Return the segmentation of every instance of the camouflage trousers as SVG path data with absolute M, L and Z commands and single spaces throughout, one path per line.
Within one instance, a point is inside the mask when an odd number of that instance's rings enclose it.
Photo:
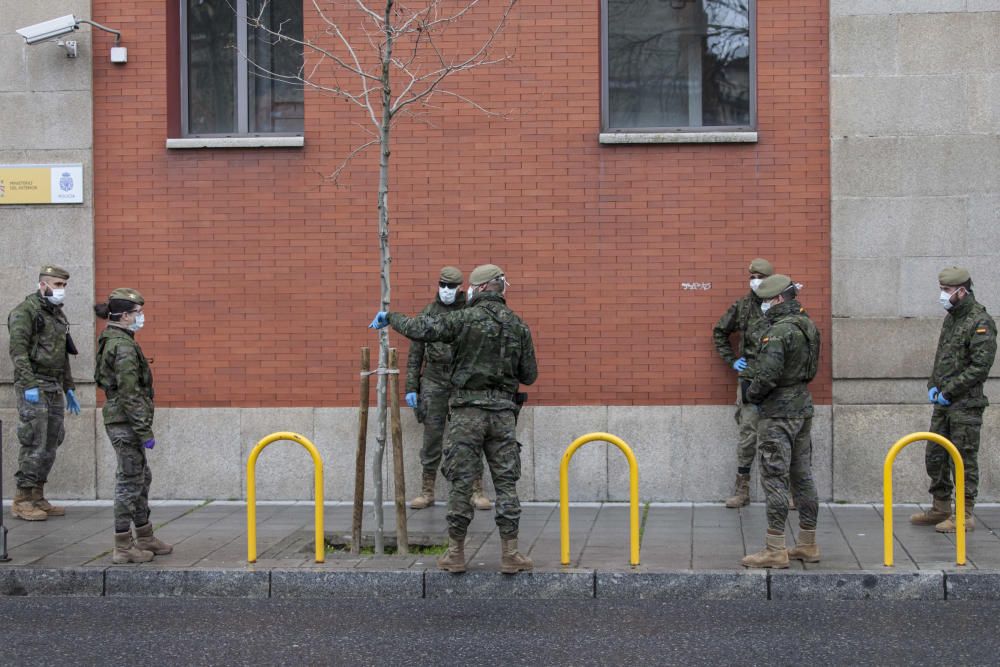
M 739 428 L 737 447 L 737 463 L 740 470 L 747 470 L 751 467 L 757 453 L 757 430 L 760 417 L 759 409 L 756 405 L 743 402 L 739 384 L 737 382 L 737 407 L 735 418 Z
M 798 509 L 800 527 L 809 530 L 815 529 L 818 515 L 818 496 L 811 469 L 812 448 L 811 437 L 811 418 L 761 418 L 758 425 L 758 446 L 761 483 L 766 496 L 766 511 L 769 531 L 783 534 L 789 509 L 788 502 L 789 482 L 793 491 L 793 497 Z
M 147 461 L 146 452 L 139 438 L 128 424 L 107 424 L 106 430 L 117 457 L 116 483 L 114 501 L 114 511 L 115 531 L 121 533 L 129 530 L 131 524 L 141 526 L 148 523 L 150 514 L 148 499 L 152 475 Z
M 448 403 L 451 391 L 450 385 L 440 384 L 424 380 L 421 384 L 419 396 L 419 406 L 423 421 L 424 432 L 420 456 L 421 465 L 425 475 L 436 474 L 442 457 L 442 447 L 449 410 Z
M 979 468 L 978 457 L 980 442 L 980 431 L 982 424 L 984 408 L 953 408 L 935 405 L 929 430 L 950 439 L 961 455 L 965 469 L 965 497 L 967 504 L 974 504 L 978 494 Z M 928 441 L 926 445 L 925 456 L 926 471 L 931 481 L 929 491 L 934 498 L 942 500 L 950 500 L 954 490 L 954 466 L 945 448 Z
M 17 435 L 20 445 L 18 457 L 18 468 L 15 474 L 17 488 L 29 489 L 46 483 L 56 457 L 57 450 L 64 440 L 65 432 L 64 422 L 66 406 L 66 398 L 61 385 L 53 382 L 43 382 L 39 388 L 40 400 L 36 403 L 30 403 L 24 399 L 24 387 L 15 385 L 17 399 L 19 422 L 17 429 Z
M 456 407 L 451 410 L 448 428 L 448 436 L 443 455 L 442 472 L 450 484 L 447 517 L 450 536 L 457 539 L 464 538 L 475 511 L 471 501 L 473 481 L 481 478 L 483 471 L 482 457 L 486 459 L 496 492 L 495 509 L 495 521 L 502 538 L 517 538 L 521 510 L 516 488 L 521 473 L 520 448 L 515 435 L 515 417 L 512 410 L 493 411 L 472 407 Z

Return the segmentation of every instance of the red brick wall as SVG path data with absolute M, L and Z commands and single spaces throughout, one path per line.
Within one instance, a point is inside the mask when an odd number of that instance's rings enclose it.
M 465 75 L 450 86 L 492 109 L 510 111 L 508 118 L 489 118 L 442 99 L 430 125 L 409 122 L 395 129 L 392 188 L 393 309 L 413 313 L 433 297 L 438 267 L 456 263 L 466 271 L 486 261 L 504 266 L 512 283 L 508 302 L 532 326 L 541 374 L 531 393 L 531 404 L 722 404 L 732 402 L 734 375 L 715 355 L 710 328 L 728 305 L 746 291 L 746 265 L 759 254 L 806 286 L 801 298 L 826 335 L 823 367 L 812 387 L 818 403 L 830 403 L 830 269 L 828 107 L 828 12 L 825 0 L 773 0 L 758 8 L 758 106 L 760 141 L 756 144 L 599 146 L 600 113 L 599 2 L 521 0 L 506 43 L 517 47 L 513 62 Z M 111 43 L 95 33 L 95 184 L 97 297 L 102 300 L 114 286 L 135 286 L 147 296 L 147 326 L 139 336 L 154 364 L 159 406 L 347 406 L 356 404 L 358 349 L 377 342 L 366 327 L 378 305 L 374 152 L 355 162 L 338 187 L 324 181 L 363 134 L 353 124 L 364 120 L 346 103 L 307 93 L 305 149 L 168 150 L 168 66 L 179 46 L 167 38 L 167 15 L 178 3 L 161 0 L 93 0 L 94 20 L 122 29 L 130 63 L 118 68 L 100 56 Z M 709 291 L 684 291 L 682 282 L 711 282 Z M 307 3 L 307 34 L 319 28 Z M 405 360 L 406 340 L 392 334 Z

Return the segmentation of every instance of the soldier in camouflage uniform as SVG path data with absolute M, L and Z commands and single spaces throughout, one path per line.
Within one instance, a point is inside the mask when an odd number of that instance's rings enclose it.
M 410 503 L 411 508 L 422 509 L 433 505 L 435 480 L 442 453 L 442 445 L 448 413 L 448 402 L 451 391 L 450 383 L 452 352 L 451 346 L 441 342 L 425 343 L 413 340 L 410 347 L 407 370 L 405 399 L 408 405 L 415 410 L 417 419 L 424 427 L 423 442 L 420 454 L 422 469 L 422 491 Z M 463 274 L 457 267 L 446 266 L 440 270 L 437 297 L 421 311 L 420 315 L 432 316 L 463 309 L 466 304 L 466 294 L 459 289 L 463 281 Z M 476 509 L 488 510 L 493 506 L 482 492 L 482 479 L 478 478 L 473 483 L 472 501 Z
M 749 490 L 751 467 L 756 454 L 758 411 L 757 406 L 744 402 L 740 389 L 740 380 L 752 380 L 758 344 L 766 324 L 760 308 L 761 300 L 753 291 L 763 279 L 774 274 L 772 263 L 762 258 L 756 258 L 749 264 L 749 281 L 750 291 L 743 297 L 731 305 L 713 328 L 713 340 L 718 353 L 728 366 L 738 372 L 736 421 L 739 427 L 737 451 L 737 473 L 733 495 L 724 503 L 727 508 L 738 508 L 750 504 Z M 734 351 L 729 338 L 735 333 L 740 334 L 740 352 L 738 356 Z
M 20 446 L 16 476 L 17 489 L 12 506 L 12 516 L 33 521 L 66 514 L 64 508 L 52 505 L 44 498 L 44 486 L 55 461 L 57 450 L 65 437 L 64 414 L 67 409 L 75 414 L 81 413 L 76 394 L 68 356 L 77 352 L 69 332 L 69 323 L 62 306 L 70 274 L 58 266 L 46 265 L 40 271 L 38 289 L 10 312 L 8 319 L 10 339 L 9 351 L 14 369 L 14 385 L 17 401 L 19 420 L 17 434 Z
M 820 555 L 815 539 L 818 508 L 818 497 L 811 470 L 811 420 L 813 416 L 813 401 L 807 385 L 815 376 L 818 362 L 820 339 L 818 330 L 795 298 L 797 291 L 788 276 L 777 274 L 764 280 L 757 289 L 768 326 L 760 342 L 754 379 L 743 381 L 744 400 L 758 406 L 760 414 L 757 445 L 762 486 L 766 496 L 768 525 L 765 550 L 742 558 L 744 567 L 788 568 L 790 557 L 818 563 Z M 800 530 L 798 547 L 786 550 L 784 531 L 788 510 L 788 493 L 789 479 L 798 505 Z
M 99 337 L 96 358 L 95 381 L 107 397 L 103 409 L 103 419 L 107 433 L 117 457 L 117 465 L 114 507 L 115 545 L 112 557 L 113 564 L 150 561 L 155 555 L 171 554 L 173 548 L 153 535 L 148 498 L 152 477 L 145 450 L 152 450 L 156 443 L 152 429 L 154 413 L 152 374 L 149 365 L 134 335 L 144 326 L 144 299 L 138 291 L 128 288 L 120 288 L 111 292 L 108 302 L 95 305 L 95 314 L 110 321 Z M 133 523 L 135 528 L 135 539 L 130 531 Z
M 485 453 L 496 491 L 495 518 L 502 541 L 501 572 L 511 574 L 532 569 L 532 561 L 518 551 L 517 544 L 520 508 L 516 487 L 521 472 L 520 449 L 515 433 L 519 384 L 531 384 L 537 379 L 537 367 L 530 329 L 507 307 L 504 295 L 508 284 L 502 270 L 493 264 L 475 268 L 470 277 L 470 298 L 466 309 L 437 316 L 408 317 L 399 313 L 378 313 L 371 326 L 376 329 L 389 325 L 409 338 L 426 342 L 449 342 L 453 346 L 451 407 L 442 471 L 451 484 L 448 509 L 449 549 L 438 561 L 438 568 L 456 573 L 465 571 L 464 541 L 474 512 L 471 502 L 473 480 L 482 475 L 482 458 Z
M 966 268 L 948 267 L 939 273 L 940 303 L 948 312 L 943 322 L 931 377 L 928 382 L 928 399 L 934 406 L 930 430 L 949 439 L 961 454 L 965 469 L 965 530 L 975 530 L 973 512 L 978 492 L 979 469 L 978 458 L 983 412 L 989 402 L 983 391 L 983 386 L 993 365 L 997 347 L 995 322 L 983 306 L 974 297 L 971 278 Z M 918 525 L 934 525 L 938 532 L 951 533 L 956 531 L 956 521 L 951 499 L 954 487 L 954 466 L 946 449 L 934 443 L 927 441 L 925 457 L 933 504 L 929 510 L 911 516 L 911 522 Z

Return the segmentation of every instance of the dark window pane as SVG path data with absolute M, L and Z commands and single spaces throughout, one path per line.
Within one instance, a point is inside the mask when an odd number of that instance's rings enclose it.
M 614 129 L 750 125 L 751 92 L 749 0 L 608 0 L 608 60 L 607 64 L 609 127 Z
M 303 34 L 303 17 L 302 2 L 298 0 L 277 2 L 264 0 L 250 0 L 248 10 L 251 23 L 248 32 L 248 82 L 250 121 L 249 132 L 301 133 L 304 128 L 304 100 L 302 84 L 288 78 L 298 78 L 303 62 L 302 46 L 281 38 L 286 35 L 301 42 Z M 253 27 L 253 20 L 258 16 L 266 29 Z
M 188 112 L 188 133 L 194 134 L 232 133 L 236 131 L 236 58 L 235 39 L 236 17 L 230 0 L 187 0 Z

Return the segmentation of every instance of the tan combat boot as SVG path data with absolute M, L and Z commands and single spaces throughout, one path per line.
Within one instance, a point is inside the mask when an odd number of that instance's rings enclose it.
M 766 537 L 766 547 L 762 551 L 744 557 L 741 561 L 742 566 L 750 568 L 764 568 L 785 569 L 789 567 L 789 554 L 786 548 L 784 534 L 775 535 L 768 533 Z
M 151 551 L 154 555 L 164 555 L 172 553 L 173 547 L 155 537 L 153 533 L 152 523 L 148 523 L 141 527 L 135 526 L 135 543 L 137 548 L 141 550 Z
M 140 549 L 136 546 L 130 531 L 120 533 L 115 533 L 115 546 L 112 555 L 112 564 L 139 563 L 148 562 L 153 560 L 154 556 L 153 552 Z
M 437 565 L 439 569 L 453 573 L 462 573 L 466 571 L 466 563 L 464 555 L 464 549 L 465 537 L 457 539 L 449 536 L 449 542 L 448 551 L 437 560 Z
M 502 538 L 502 549 L 501 572 L 505 574 L 516 574 L 523 571 L 525 572 L 533 570 L 533 561 L 528 557 L 520 553 L 518 550 L 517 538 Z
M 19 518 L 30 521 L 42 521 L 47 520 L 48 516 L 46 512 L 35 505 L 34 498 L 34 493 L 35 489 L 26 489 L 18 488 L 13 499 L 11 511 L 13 516 Z
M 955 513 L 953 511 L 949 517 L 935 526 L 936 531 L 942 533 L 955 533 L 957 530 L 957 525 Z M 965 533 L 972 532 L 975 530 L 975 521 L 973 513 L 974 506 L 967 502 L 965 508 Z
M 734 495 L 727 499 L 725 503 L 725 507 L 730 508 L 739 508 L 748 505 L 750 502 L 749 488 L 750 478 L 750 474 L 738 474 L 736 478 Z
M 33 489 L 33 497 L 36 507 L 44 511 L 49 516 L 65 516 L 65 511 L 64 507 L 51 505 L 44 497 L 44 485 L 41 484 Z
M 482 479 L 480 478 L 473 482 L 473 493 L 471 499 L 473 506 L 478 510 L 488 510 L 492 508 L 492 503 L 483 493 Z
M 926 511 L 912 514 L 910 518 L 910 522 L 915 525 L 936 525 L 948 519 L 952 512 L 951 503 L 950 499 L 941 500 L 934 498 L 932 508 Z
M 800 528 L 797 545 L 788 551 L 788 558 L 801 560 L 807 563 L 816 563 L 820 562 L 820 551 L 816 541 L 816 529 L 810 530 Z
M 410 501 L 410 507 L 414 509 L 423 509 L 434 505 L 435 501 L 434 493 L 435 485 L 436 473 L 432 472 L 430 473 L 424 472 L 422 479 L 422 489 L 421 494 L 417 496 Z

